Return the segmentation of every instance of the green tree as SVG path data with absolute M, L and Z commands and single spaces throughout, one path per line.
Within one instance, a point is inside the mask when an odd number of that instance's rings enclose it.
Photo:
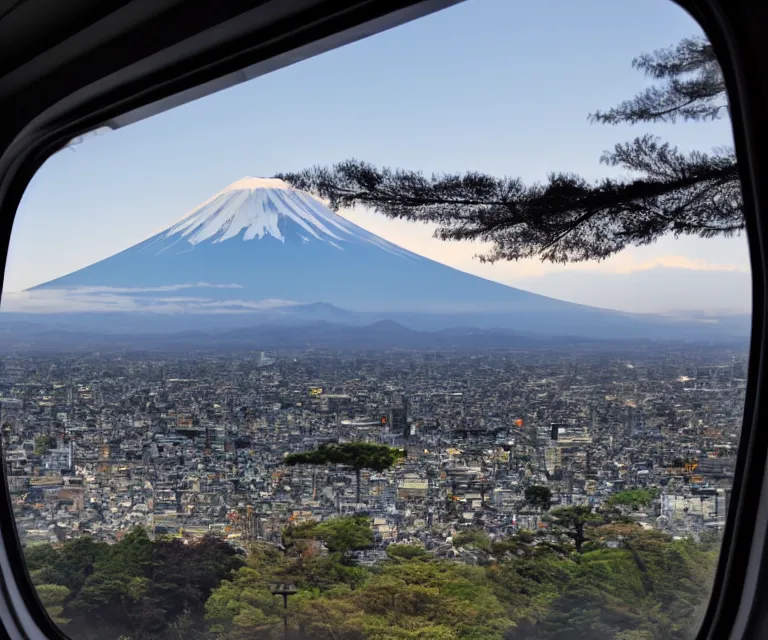
M 358 205 L 369 207 L 389 217 L 438 224 L 436 236 L 444 240 L 478 240 L 492 243 L 491 251 L 480 258 L 487 261 L 512 260 L 536 256 L 546 261 L 561 262 L 603 259 L 631 245 L 645 245 L 666 234 L 708 237 L 738 233 L 744 226 L 738 169 L 733 149 L 717 149 L 708 154 L 697 151 L 685 153 L 649 134 L 607 150 L 600 161 L 626 170 L 631 177 L 590 182 L 574 173 L 552 173 L 546 183 L 525 184 L 521 179 L 473 172 L 425 176 L 420 171 L 383 169 L 352 159 L 327 168 L 321 167 L 277 175 L 295 187 L 312 192 L 328 200 L 333 209 Z M 682 39 L 676 46 L 637 57 L 631 64 L 657 83 L 614 108 L 590 115 L 592 122 L 608 124 L 715 120 L 728 112 L 724 80 L 711 44 L 700 37 Z
M 368 469 L 379 472 L 384 471 L 394 465 L 398 460 L 406 455 L 404 450 L 378 444 L 359 442 L 335 443 L 321 445 L 316 450 L 288 455 L 284 460 L 285 465 L 319 465 L 338 464 L 351 467 L 356 473 L 356 501 L 360 504 L 360 488 L 361 470 Z
M 628 506 L 636 511 L 640 506 L 647 506 L 658 496 L 658 490 L 654 489 L 632 489 L 618 492 L 610 496 L 606 502 L 609 507 L 624 506 Z
M 312 521 L 292 527 L 286 527 L 283 532 L 283 539 L 287 548 L 296 547 L 296 541 L 304 539 L 322 540 L 330 552 L 346 556 L 350 551 L 366 549 L 372 546 L 375 540 L 370 518 L 362 513 L 351 516 L 330 518 L 320 523 Z
M 576 638 L 607 640 L 618 638 L 656 638 L 668 640 L 681 640 L 690 638 L 695 634 L 702 606 L 709 592 L 716 558 L 691 540 L 672 540 L 670 536 L 654 531 L 645 531 L 637 525 L 620 523 L 593 528 L 591 548 L 578 557 L 566 560 L 566 576 L 540 616 L 537 624 L 536 637 L 542 640 Z M 604 545 L 607 541 L 620 542 L 616 547 Z
M 255 633 L 261 637 L 276 637 L 282 624 L 281 602 L 270 592 L 268 584 L 260 573 L 250 567 L 243 567 L 237 571 L 231 580 L 223 581 L 212 593 L 205 605 L 206 617 L 211 625 L 210 629 L 215 635 L 230 638 L 253 638 Z
M 83 536 L 55 548 L 50 545 L 34 545 L 26 548 L 25 559 L 34 584 L 52 583 L 66 586 L 73 593 L 77 593 L 94 570 L 94 565 L 109 552 L 109 544 L 98 542 L 87 536 Z
M 34 443 L 34 454 L 40 456 L 47 454 L 49 450 L 56 447 L 57 442 L 55 436 L 43 435 L 35 436 Z
M 307 637 L 316 640 L 359 640 L 363 638 L 364 620 L 364 613 L 349 599 L 350 593 L 338 589 L 322 595 L 318 592 L 306 592 L 299 595 L 292 604 L 295 611 L 294 618 L 294 624 L 298 629 L 301 637 Z
M 507 609 L 507 614 L 515 626 L 515 630 L 511 638 L 535 636 L 537 622 L 549 613 L 553 602 L 569 582 L 575 563 L 567 557 L 559 556 L 546 547 L 536 547 L 536 553 L 530 545 L 523 545 L 528 550 L 522 555 L 515 554 L 489 566 L 486 570 L 488 578 L 494 586 L 494 591 Z
M 422 547 L 417 545 L 403 544 L 391 544 L 386 548 L 387 557 L 391 560 L 396 561 L 404 561 L 427 560 L 433 558 L 433 554 Z
M 491 543 L 488 535 L 483 529 L 473 528 L 458 533 L 453 537 L 452 542 L 454 547 L 458 547 L 471 546 L 486 552 L 490 553 L 491 549 Z
M 43 606 L 46 610 L 52 621 L 58 625 L 65 625 L 69 623 L 70 619 L 62 617 L 64 603 L 70 595 L 70 590 L 65 586 L 53 584 L 40 584 L 36 586 L 37 594 Z
M 526 504 L 530 505 L 531 507 L 541 509 L 543 512 L 549 510 L 551 503 L 551 490 L 546 485 L 533 485 L 526 487 L 524 495 Z
M 73 636 L 87 638 L 127 635 L 135 640 L 182 635 L 186 637 L 204 630 L 204 604 L 213 589 L 235 569 L 243 565 L 243 558 L 224 541 L 208 537 L 189 545 L 177 540 L 151 540 L 143 529 L 137 527 L 112 546 L 84 537 L 58 545 L 36 545 L 28 548 L 27 558 L 32 580 L 37 586 L 40 597 L 53 619 L 66 627 Z
M 574 505 L 572 506 L 562 507 L 552 510 L 551 514 L 556 525 L 563 528 L 566 535 L 573 540 L 577 553 L 581 553 L 583 545 L 586 540 L 585 527 L 589 525 L 596 525 L 604 521 L 599 515 L 593 513 L 591 506 L 581 505 Z
M 133 635 L 160 630 L 164 612 L 154 603 L 144 599 L 147 588 L 152 555 L 152 542 L 143 528 L 137 527 L 122 538 L 118 543 L 108 546 L 106 552 L 102 553 L 93 564 L 92 569 L 79 590 L 67 606 L 67 611 L 72 612 L 73 626 L 79 635 L 94 627 L 94 619 L 105 629 L 112 629 L 115 633 L 126 631 Z
M 265 542 L 253 543 L 246 560 L 223 541 L 210 538 L 186 545 L 176 540 L 152 540 L 139 528 L 113 546 L 86 540 L 54 545 L 37 545 L 27 549 L 41 600 L 54 620 L 71 636 L 91 639 L 123 636 L 132 640 L 181 639 L 204 637 L 239 640 L 257 636 L 278 640 L 282 635 L 282 601 L 270 594 L 270 582 L 294 583 L 300 592 L 287 605 L 290 631 L 307 640 L 427 640 L 490 640 L 645 639 L 690 640 L 708 599 L 718 548 L 689 539 L 675 540 L 663 533 L 622 522 L 605 524 L 586 507 L 568 507 L 551 512 L 555 532 L 568 528 L 573 538 L 581 522 L 584 539 L 579 555 L 559 548 L 544 537 L 524 531 L 491 545 L 497 560 L 480 567 L 435 558 L 419 547 L 399 544 L 388 547 L 388 560 L 371 569 L 344 564 L 342 555 L 371 541 L 369 520 L 361 515 L 299 525 L 283 535 L 294 544 L 285 551 Z M 328 555 L 307 554 L 299 542 L 322 538 L 333 551 Z M 73 589 L 60 583 L 40 581 L 41 577 L 54 575 L 79 587 Z M 477 531 L 469 530 L 470 545 L 480 538 Z
M 355 589 L 365 582 L 368 577 L 368 571 L 361 567 L 351 564 L 348 558 L 336 553 L 325 556 L 319 556 L 308 558 L 302 558 L 297 564 L 292 567 L 291 579 L 299 586 L 311 589 L 325 590 L 342 585 L 351 589 Z
M 204 604 L 212 590 L 244 564 L 244 558 L 231 546 L 224 541 L 211 536 L 206 536 L 197 542 L 186 544 L 177 539 L 161 539 L 153 543 L 149 580 L 145 595 L 147 602 L 154 602 L 163 613 L 163 633 L 167 632 L 167 626 L 183 620 L 197 629 L 203 628 Z
M 331 518 L 320 523 L 315 530 L 316 537 L 324 541 L 330 552 L 345 555 L 354 550 L 360 550 L 371 547 L 374 542 L 374 535 L 369 517 L 362 515 L 356 515 L 348 517 Z
M 316 540 L 316 530 L 319 523 L 315 520 L 309 520 L 298 524 L 292 524 L 284 527 L 281 533 L 282 543 L 287 551 L 292 552 L 298 550 L 303 550 L 303 546 L 301 543 L 307 540 Z
M 501 639 L 511 625 L 504 606 L 496 596 L 483 568 L 442 561 L 428 562 L 415 561 L 399 563 L 388 563 L 361 588 L 356 591 L 353 600 L 365 613 L 365 636 L 375 638 L 452 638 Z

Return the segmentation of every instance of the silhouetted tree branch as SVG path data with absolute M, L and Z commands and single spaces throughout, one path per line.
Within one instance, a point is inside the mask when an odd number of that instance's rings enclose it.
M 484 261 L 511 260 L 536 256 L 546 261 L 565 262 L 605 258 L 629 246 L 648 244 L 666 234 L 708 237 L 738 233 L 744 226 L 738 168 L 732 149 L 715 149 L 709 154 L 696 151 L 687 154 L 649 134 L 607 150 L 600 162 L 627 170 L 629 177 L 590 182 L 575 174 L 552 173 L 544 183 L 526 184 L 518 178 L 492 176 L 476 172 L 425 176 L 420 172 L 377 167 L 353 158 L 330 167 L 313 167 L 302 171 L 277 175 L 299 189 L 309 191 L 327 200 L 333 209 L 363 205 L 390 217 L 437 224 L 436 237 L 445 240 L 478 240 L 492 243 L 491 251 L 479 257 Z M 699 37 L 682 40 L 676 47 L 642 55 L 633 61 L 633 66 L 662 83 L 605 112 L 590 114 L 591 121 L 608 124 L 688 120 L 698 121 L 718 118 L 727 106 L 723 78 L 710 44 Z

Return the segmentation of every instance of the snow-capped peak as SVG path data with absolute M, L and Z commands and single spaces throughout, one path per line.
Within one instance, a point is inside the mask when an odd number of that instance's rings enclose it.
M 223 189 L 220 193 L 242 190 L 267 189 L 279 189 L 288 190 L 293 188 L 288 183 L 281 179 L 275 178 L 252 177 L 248 176 L 236 181 Z
M 238 191 L 261 189 L 281 189 L 288 190 L 292 189 L 291 185 L 281 179 L 246 176 L 232 183 L 198 205 L 192 210 L 183 215 L 173 226 L 180 224 L 198 212 L 204 207 L 213 202 L 225 194 Z
M 245 241 L 264 238 L 269 236 L 282 242 L 296 243 L 300 245 L 315 242 L 325 243 L 338 250 L 343 250 L 343 245 L 348 242 L 373 244 L 392 253 L 404 255 L 408 252 L 364 230 L 331 210 L 310 194 L 294 188 L 285 181 L 274 178 L 244 177 L 226 187 L 194 209 L 171 227 L 153 238 L 169 248 L 165 241 L 171 240 L 176 250 L 180 248 L 179 241 L 184 244 L 219 243 L 238 237 Z

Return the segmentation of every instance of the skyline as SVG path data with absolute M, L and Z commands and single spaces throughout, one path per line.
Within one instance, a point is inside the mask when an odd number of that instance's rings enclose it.
M 588 124 L 586 114 L 629 98 L 649 83 L 629 65 L 633 57 L 700 32 L 692 19 L 668 1 L 617 6 L 605 1 L 584 2 L 578 9 L 555 2 L 515 7 L 494 0 L 471 1 L 197 101 L 120 130 L 93 137 L 50 158 L 33 179 L 19 209 L 7 261 L 5 291 L 18 291 L 84 267 L 130 246 L 177 221 L 181 215 L 228 184 L 247 175 L 263 175 L 356 157 L 383 165 L 432 171 L 477 170 L 541 181 L 549 170 L 575 171 L 590 179 L 617 174 L 597 163 L 603 149 L 645 133 L 655 133 L 687 150 L 731 144 L 730 123 L 722 120 L 714 123 L 610 127 Z M 532 260 L 487 266 L 472 257 L 483 249 L 481 245 L 435 241 L 428 226 L 391 220 L 366 211 L 343 211 L 342 216 L 400 246 L 458 269 L 532 292 L 584 304 L 628 311 L 663 312 L 678 310 L 749 312 L 749 267 L 745 238 L 707 240 L 666 238 L 650 247 L 633 248 L 598 264 L 551 265 Z M 499 73 L 521 58 L 526 63 L 511 70 L 511 83 L 498 83 Z

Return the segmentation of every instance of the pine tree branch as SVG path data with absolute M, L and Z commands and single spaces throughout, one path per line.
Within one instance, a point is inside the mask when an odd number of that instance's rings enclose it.
M 666 234 L 709 236 L 738 234 L 744 227 L 738 167 L 730 149 L 685 154 L 651 136 L 643 136 L 603 154 L 600 162 L 625 169 L 631 176 L 590 183 L 576 174 L 551 174 L 546 182 L 526 185 L 521 179 L 473 173 L 424 176 L 421 172 L 383 169 L 352 159 L 329 168 L 317 167 L 278 176 L 299 189 L 309 191 L 327 200 L 333 210 L 362 204 L 392 218 L 436 224 L 435 236 L 444 240 L 475 240 L 492 243 L 490 252 L 479 256 L 482 261 L 511 260 L 536 256 L 545 261 L 564 262 L 605 258 L 631 245 L 645 245 Z M 618 123 L 716 119 L 727 105 L 723 77 L 710 44 L 701 38 L 688 38 L 671 48 L 639 56 L 632 65 L 664 84 L 651 88 L 607 111 L 589 115 L 592 122 Z
M 633 68 L 643 71 L 649 77 L 656 79 L 675 77 L 688 73 L 694 73 L 705 65 L 718 63 L 712 46 L 706 39 L 699 37 L 683 38 L 676 46 L 657 50 L 650 54 L 642 54 L 631 61 Z
M 676 47 L 641 55 L 632 62 L 634 67 L 645 72 L 647 76 L 667 82 L 659 87 L 651 87 L 636 96 L 605 112 L 597 111 L 589 116 L 591 121 L 608 124 L 648 122 L 673 122 L 678 118 L 695 121 L 718 118 L 722 109 L 727 107 L 724 80 L 711 44 L 700 38 L 683 39 Z
M 536 256 L 549 261 L 576 261 L 607 257 L 629 245 L 645 244 L 665 233 L 704 235 L 738 232 L 743 228 L 737 166 L 731 153 L 708 155 L 696 152 L 687 155 L 647 135 L 604 154 L 603 161 L 642 174 L 634 179 L 605 179 L 592 185 L 577 175 L 553 174 L 547 183 L 526 186 L 521 180 L 477 174 L 424 176 L 420 173 L 376 168 L 353 159 L 328 168 L 316 167 L 302 172 L 277 176 L 298 187 L 328 200 L 333 209 L 359 205 L 368 206 L 389 217 L 437 224 L 436 236 L 445 240 L 477 240 L 493 243 L 492 251 L 480 258 L 487 261 Z

